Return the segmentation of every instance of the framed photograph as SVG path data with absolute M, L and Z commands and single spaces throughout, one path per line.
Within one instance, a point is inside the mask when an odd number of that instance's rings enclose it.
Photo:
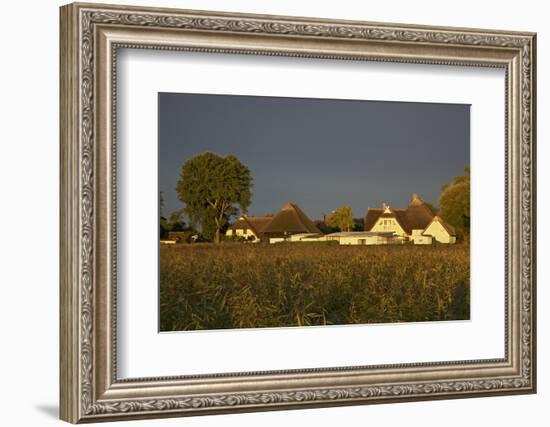
M 71 423 L 527 393 L 536 392 L 536 217 L 535 148 L 536 38 L 534 33 L 376 23 L 76 3 L 61 7 L 61 80 L 60 87 L 61 187 L 60 379 L 62 419 Z

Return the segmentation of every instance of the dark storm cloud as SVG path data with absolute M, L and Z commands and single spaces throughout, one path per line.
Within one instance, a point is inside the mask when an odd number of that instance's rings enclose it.
M 165 200 L 164 215 L 182 207 L 175 190 L 183 162 L 197 154 L 209 151 L 222 155 L 234 154 L 251 169 L 254 181 L 253 200 L 248 213 L 257 215 L 276 212 L 286 201 L 296 202 L 312 219 L 343 205 L 352 205 L 355 218 L 363 216 L 369 207 L 379 207 L 383 201 L 394 207 L 406 207 L 414 191 L 424 199 L 436 205 L 441 187 L 469 165 L 470 147 L 470 105 L 265 97 L 162 93 L 159 97 L 159 190 L 163 191 Z

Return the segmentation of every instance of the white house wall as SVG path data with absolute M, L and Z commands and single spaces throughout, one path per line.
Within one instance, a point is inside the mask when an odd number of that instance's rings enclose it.
M 432 236 L 424 235 L 413 235 L 411 238 L 413 241 L 415 245 L 422 245 L 431 244 L 433 243 L 433 239 Z
M 456 240 L 455 236 L 450 235 L 444 227 L 437 221 L 433 221 L 426 229 L 423 233 L 426 235 L 434 236 L 432 237 L 438 242 L 442 243 L 455 244 Z
M 406 234 L 402 227 L 399 224 L 396 219 L 392 218 L 379 218 L 373 227 L 370 231 L 375 232 L 392 232 L 398 235 L 402 236 L 406 236 Z
M 340 245 L 382 245 L 391 243 L 391 239 L 383 236 L 343 236 L 334 240 L 339 240 Z
M 226 236 L 232 236 L 248 238 L 248 237 L 253 236 L 257 241 L 258 237 L 255 234 L 251 229 L 238 229 L 234 230 L 232 229 L 228 229 L 226 233 Z

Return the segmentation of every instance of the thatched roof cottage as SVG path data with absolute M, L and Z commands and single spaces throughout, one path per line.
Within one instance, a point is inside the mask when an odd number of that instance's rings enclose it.
M 430 244 L 434 240 L 443 243 L 456 243 L 456 234 L 454 229 L 441 218 L 436 215 L 432 207 L 421 199 L 417 194 L 413 194 L 410 205 L 406 208 L 392 208 L 385 204 L 380 208 L 369 208 L 365 220 L 365 231 L 372 232 L 392 232 L 404 240 L 410 240 L 417 244 Z

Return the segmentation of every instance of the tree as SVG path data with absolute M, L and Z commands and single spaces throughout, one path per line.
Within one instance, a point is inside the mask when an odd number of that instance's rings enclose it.
M 160 190 L 159 197 L 159 216 L 160 230 L 159 235 L 161 239 L 165 238 L 169 230 L 168 231 L 167 221 L 165 217 L 163 216 L 164 202 L 163 192 L 161 191 Z
M 162 191 L 160 191 L 159 194 L 159 214 L 161 218 L 163 217 L 164 201 L 164 195 Z
M 203 220 L 201 222 L 201 235 L 204 240 L 209 241 L 214 241 L 216 237 L 216 232 L 217 228 L 215 218 L 215 213 L 214 209 L 208 209 L 205 213 Z M 224 215 L 223 225 L 220 230 L 222 235 L 227 228 L 230 218 L 239 212 L 235 210 L 229 212 Z
M 351 231 L 364 231 L 364 218 L 355 218 L 353 219 L 353 223 L 354 223 Z
M 182 218 L 183 214 L 183 210 L 179 210 L 171 213 L 168 218 L 168 222 L 170 225 L 170 231 L 183 231 L 186 229 L 186 225 L 183 219 Z
M 161 215 L 160 222 L 160 238 L 166 238 L 169 232 L 174 231 L 185 231 L 189 230 L 186 224 L 182 218 L 183 213 L 182 209 L 171 213 L 167 219 Z
M 203 232 L 214 224 L 214 242 L 221 243 L 221 231 L 231 216 L 236 215 L 240 210 L 246 213 L 251 201 L 252 176 L 249 169 L 234 156 L 230 155 L 223 157 L 210 152 L 207 152 L 196 156 L 184 163 L 176 189 L 180 200 L 186 204 L 184 211 L 192 222 L 201 224 Z
M 465 175 L 458 176 L 454 178 L 452 183 L 443 186 L 439 200 L 440 212 L 443 219 L 455 228 L 459 235 L 469 235 L 470 231 L 470 167 L 464 168 Z
M 331 227 L 335 227 L 343 231 L 351 231 L 354 225 L 354 221 L 352 213 L 352 210 L 350 206 L 343 206 L 333 211 L 331 215 L 327 219 L 325 223 Z

